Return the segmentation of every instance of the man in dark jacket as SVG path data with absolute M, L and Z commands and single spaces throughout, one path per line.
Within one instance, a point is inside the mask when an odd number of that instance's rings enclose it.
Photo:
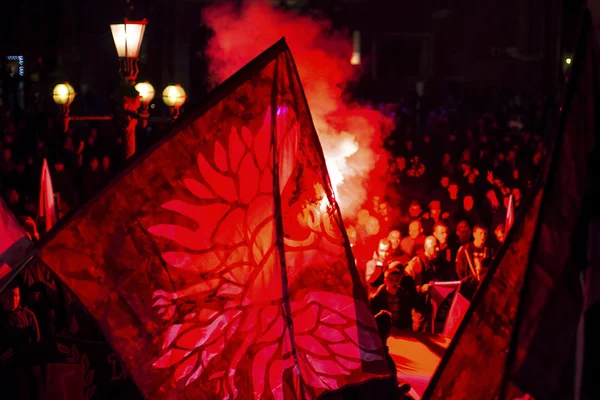
M 384 284 L 380 286 L 376 292 L 370 296 L 370 301 L 371 309 L 374 315 L 384 310 L 391 313 L 393 326 L 399 329 L 410 329 L 412 325 L 411 311 L 414 307 L 416 292 L 412 279 L 403 275 L 403 273 L 396 266 L 400 263 L 394 262 L 390 264 L 390 267 L 384 271 Z
M 481 225 L 477 225 L 473 230 L 473 242 L 465 244 L 458 250 L 456 261 L 456 272 L 460 280 L 472 275 L 476 275 L 476 270 L 477 264 L 483 264 L 493 257 L 493 250 L 485 245 L 487 237 L 487 228 Z

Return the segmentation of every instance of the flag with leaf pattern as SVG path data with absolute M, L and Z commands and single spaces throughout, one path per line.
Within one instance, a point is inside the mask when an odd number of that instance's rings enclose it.
M 172 130 L 171 134 L 135 163 L 99 196 L 79 212 L 51 237 L 40 250 L 40 258 L 69 286 L 101 326 L 109 342 L 120 355 L 144 396 L 154 399 L 203 399 L 316 398 L 325 392 L 390 375 L 375 324 L 353 260 L 339 210 L 327 174 L 324 158 L 290 51 L 283 39 L 222 84 L 202 107 Z

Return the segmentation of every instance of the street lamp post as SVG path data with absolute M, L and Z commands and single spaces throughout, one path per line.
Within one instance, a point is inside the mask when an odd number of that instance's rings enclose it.
M 138 57 L 147 22 L 147 20 L 135 21 L 125 19 L 123 24 L 111 24 L 110 27 L 119 59 L 120 73 L 126 83 L 121 85 L 116 92 L 115 100 L 118 104 L 115 115 L 99 116 L 71 116 L 69 111 L 76 94 L 73 88 L 67 82 L 56 85 L 53 92 L 53 99 L 60 108 L 64 131 L 68 131 L 69 121 L 104 121 L 115 120 L 121 130 L 123 144 L 125 148 L 125 157 L 129 158 L 134 155 L 136 150 L 135 133 L 138 120 L 141 120 L 141 126 L 146 128 L 148 121 L 165 121 L 165 118 L 150 118 L 148 108 L 155 94 L 153 86 L 148 82 L 135 83 L 139 72 L 138 65 Z M 187 99 L 185 92 L 180 85 L 170 85 L 163 91 L 163 100 L 170 110 L 169 122 L 177 119 L 181 107 Z

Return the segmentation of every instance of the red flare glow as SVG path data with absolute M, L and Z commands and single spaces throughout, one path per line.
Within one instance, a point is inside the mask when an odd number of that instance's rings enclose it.
M 273 8 L 264 1 L 245 1 L 240 9 L 230 4 L 212 6 L 205 10 L 204 21 L 216 33 L 209 43 L 207 54 L 209 58 L 211 74 L 216 81 L 221 82 L 279 39 L 284 36 L 294 56 L 314 121 L 324 152 L 331 181 L 339 204 L 346 216 L 354 214 L 366 200 L 368 189 L 373 191 L 373 184 L 386 170 L 387 153 L 383 148 L 383 141 L 393 128 L 393 122 L 381 113 L 345 99 L 344 91 L 348 83 L 356 78 L 356 70 L 349 61 L 353 50 L 350 36 L 332 30 L 329 21 L 315 19 L 295 13 Z

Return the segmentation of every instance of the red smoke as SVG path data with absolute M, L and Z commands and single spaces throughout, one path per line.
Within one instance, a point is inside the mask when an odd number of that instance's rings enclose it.
M 367 190 L 373 191 L 373 182 L 386 171 L 387 154 L 383 147 L 383 141 L 394 127 L 392 121 L 379 112 L 347 100 L 344 92 L 348 83 L 356 78 L 356 71 L 350 63 L 352 48 L 350 35 L 332 31 L 329 21 L 315 19 L 292 12 L 274 8 L 263 1 L 245 1 L 240 9 L 230 4 L 213 6 L 204 11 L 204 22 L 216 33 L 209 43 L 207 52 L 211 73 L 218 82 L 223 81 L 271 45 L 284 36 L 293 54 L 308 101 L 313 118 L 326 158 L 330 177 L 335 188 L 336 197 L 345 215 L 353 215 L 367 199 Z

